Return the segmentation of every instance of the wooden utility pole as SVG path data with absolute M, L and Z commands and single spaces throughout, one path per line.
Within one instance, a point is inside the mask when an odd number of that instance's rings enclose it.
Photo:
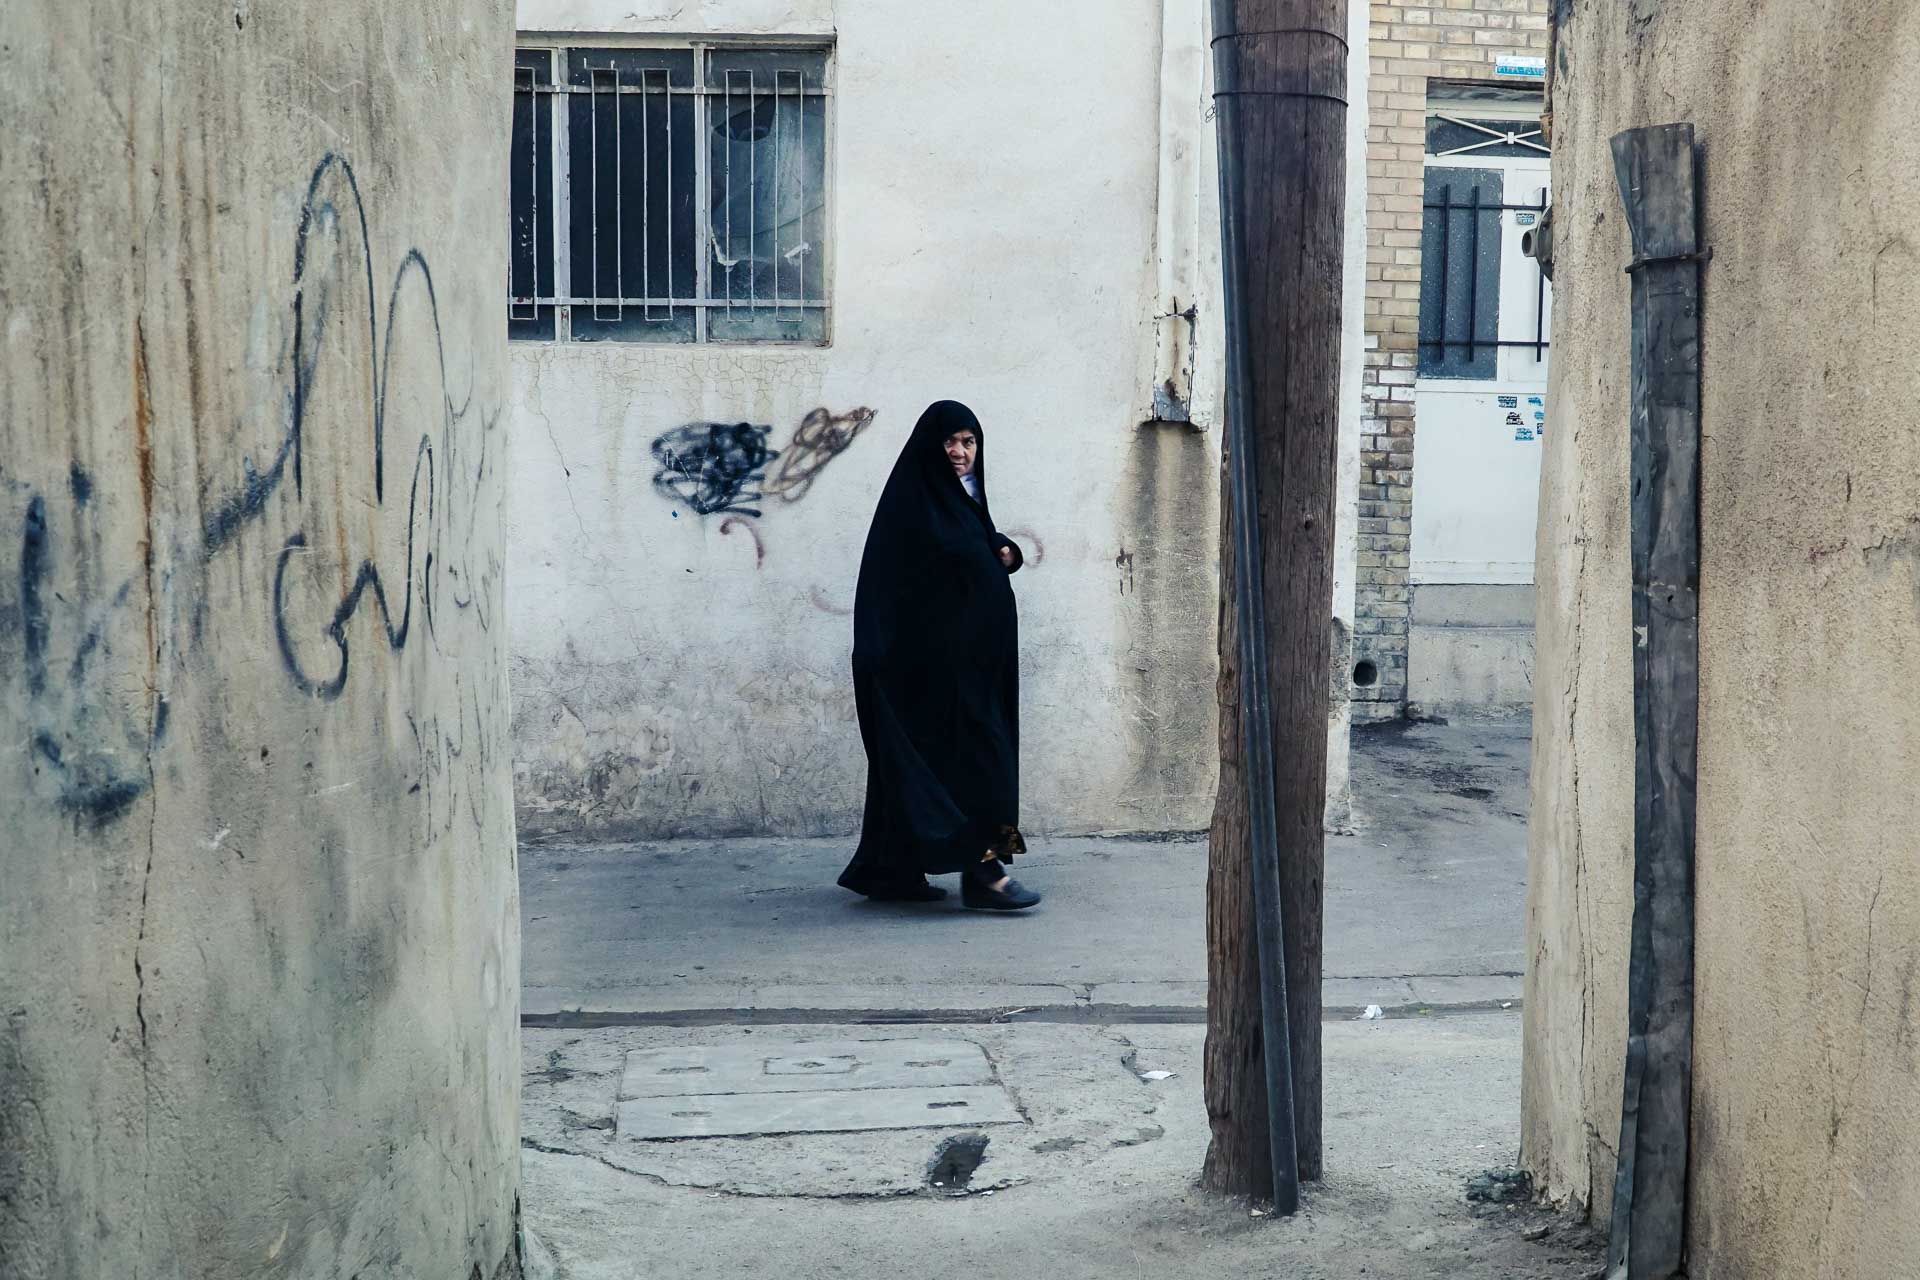
M 1209 1026 L 1204 1089 L 1213 1133 L 1202 1180 L 1210 1189 L 1295 1207 L 1298 1181 L 1321 1176 L 1321 965 L 1323 842 L 1330 657 L 1332 550 L 1338 421 L 1346 129 L 1347 0 L 1213 0 L 1228 338 L 1227 479 L 1231 500 L 1222 504 L 1221 770 L 1208 877 Z

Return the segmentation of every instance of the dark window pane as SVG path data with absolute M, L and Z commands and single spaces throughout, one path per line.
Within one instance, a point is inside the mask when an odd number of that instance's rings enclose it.
M 1422 252 L 1419 373 L 1422 377 L 1487 379 L 1497 376 L 1500 277 L 1503 176 L 1499 170 L 1435 167 L 1426 170 Z
M 1458 152 L 1470 157 L 1497 158 L 1545 158 L 1548 154 L 1548 147 L 1538 120 L 1476 119 L 1456 115 L 1449 119 L 1434 114 L 1427 119 L 1426 152 L 1431 155 Z M 1510 134 L 1513 142 L 1505 141 Z
M 709 57 L 708 84 L 717 93 L 709 99 L 709 182 L 712 224 L 711 290 L 717 305 L 709 311 L 709 334 L 716 341 L 824 342 L 827 318 L 825 302 L 825 252 L 825 54 L 817 52 L 715 52 Z
M 549 340 L 555 337 L 554 308 L 531 300 L 556 295 L 554 252 L 552 98 L 538 89 L 552 84 L 550 52 L 540 50 L 516 50 L 510 153 L 510 220 L 509 337 L 516 339 Z
M 592 92 L 569 96 L 570 273 L 574 297 L 597 300 L 573 305 L 571 333 L 581 340 L 691 341 L 695 335 L 695 310 L 672 301 L 697 297 L 694 148 L 696 144 L 692 52 L 667 50 L 575 50 L 569 54 L 568 81 Z

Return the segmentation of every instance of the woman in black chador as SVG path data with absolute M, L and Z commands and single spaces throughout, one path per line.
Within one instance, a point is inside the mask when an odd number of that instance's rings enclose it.
M 1017 911 L 1041 900 L 1009 877 L 1005 863 L 1026 849 L 1018 828 L 1017 605 L 1008 579 L 1024 562 L 1018 546 L 995 529 L 987 499 L 983 432 L 973 413 L 959 402 L 943 401 L 930 406 L 916 425 L 883 490 L 864 550 L 857 587 L 852 661 L 858 720 L 870 768 L 861 841 L 839 884 L 874 899 L 930 902 L 946 895 L 925 876 L 960 871 L 965 907 Z

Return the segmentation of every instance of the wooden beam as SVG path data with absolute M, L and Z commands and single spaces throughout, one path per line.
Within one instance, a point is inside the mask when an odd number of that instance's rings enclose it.
M 1673 124 L 1625 131 L 1611 140 L 1616 172 L 1632 240 L 1631 500 L 1634 646 L 1635 781 L 1634 908 L 1629 969 L 1628 1045 L 1609 1257 L 1610 1280 L 1665 1280 L 1683 1274 L 1692 1059 L 1695 822 L 1698 701 L 1700 269 L 1697 148 L 1691 124 Z

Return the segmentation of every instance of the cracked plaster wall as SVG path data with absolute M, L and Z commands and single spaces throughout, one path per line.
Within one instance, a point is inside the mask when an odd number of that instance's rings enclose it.
M 506 356 L 500 319 L 510 7 L 494 0 L 426 0 L 405 6 L 26 2 L 8 7 L 0 73 L 0 565 L 0 1270 L 10 1279 L 516 1275 L 518 914 L 507 729 L 501 522 Z
M 1161 0 L 1079 0 L 1041 12 L 1009 0 L 966 6 L 915 6 L 907 24 L 899 0 L 651 5 L 526 0 L 517 18 L 523 31 L 834 35 L 831 178 L 833 343 L 823 348 L 514 343 L 510 597 L 517 796 L 523 831 L 631 836 L 852 833 L 858 824 L 865 773 L 848 676 L 854 582 L 873 503 L 907 433 L 926 403 L 949 396 L 972 404 L 987 428 L 995 515 L 1027 551 L 1020 575 L 1024 818 L 1033 831 L 1195 830 L 1206 825 L 1213 801 L 1219 350 L 1212 135 L 1198 74 L 1175 136 L 1164 136 L 1156 93 L 1164 73 Z M 698 514 L 657 491 L 653 439 L 687 422 L 766 424 L 776 450 L 817 410 L 873 410 L 873 422 L 799 494 L 739 504 L 760 512 Z M 1150 425 L 1160 315 L 1197 306 L 1192 426 Z M 1159 300 L 1156 230 L 1169 189 L 1192 199 L 1198 297 Z M 1206 60 L 1198 0 L 1183 30 L 1190 63 Z M 1171 184 L 1166 162 L 1197 170 Z
M 1523 1155 L 1549 1193 L 1609 1209 L 1623 1067 L 1633 804 L 1628 517 L 1629 251 L 1607 140 L 1623 127 L 1691 120 L 1705 148 L 1702 452 L 1701 731 L 1699 762 L 1697 942 L 1689 1274 L 1700 1280 L 1769 1276 L 1874 1280 L 1911 1275 L 1920 1247 L 1920 1114 L 1913 1105 L 1920 1061 L 1914 994 L 1920 974 L 1920 877 L 1911 846 L 1920 800 L 1908 782 L 1920 756 L 1920 707 L 1907 691 L 1920 679 L 1920 473 L 1913 470 L 1920 328 L 1920 181 L 1911 129 L 1920 101 L 1920 9 L 1894 0 L 1855 4 L 1697 0 L 1696 4 L 1563 5 L 1555 73 L 1556 413 L 1542 492 Z

